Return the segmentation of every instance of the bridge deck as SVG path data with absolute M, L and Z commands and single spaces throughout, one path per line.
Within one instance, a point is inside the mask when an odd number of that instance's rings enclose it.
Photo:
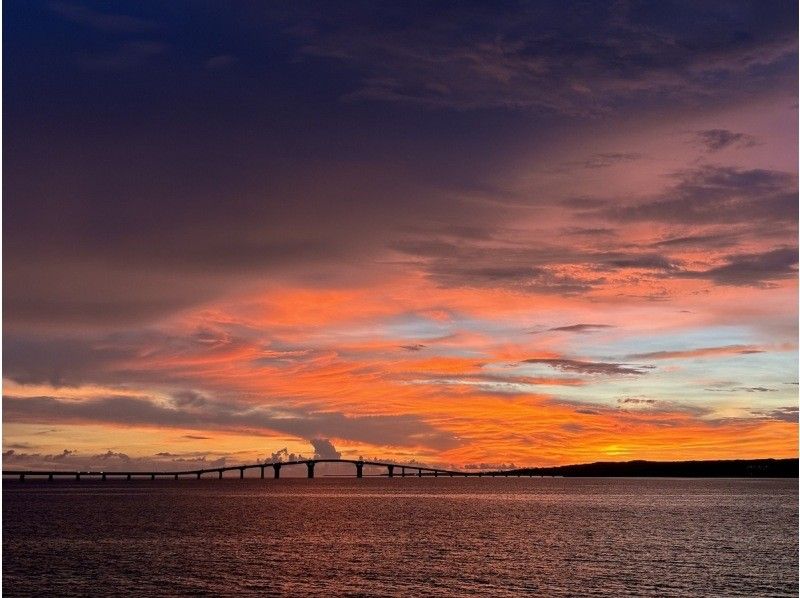
M 438 476 L 452 477 L 515 476 L 524 475 L 515 470 L 474 472 L 436 468 L 413 464 L 343 459 L 305 459 L 292 461 L 249 464 L 186 470 L 154 471 L 128 470 L 116 471 L 92 470 L 2 470 L 2 476 L 15 476 L 22 480 L 28 477 L 46 477 L 50 478 L 61 477 L 100 477 L 104 480 L 108 477 L 149 477 L 153 479 L 157 477 L 172 477 L 177 478 L 190 476 L 201 477 L 206 474 L 217 474 L 221 477 L 225 472 L 239 471 L 242 478 L 246 470 L 259 469 L 263 477 L 264 470 L 272 467 L 277 475 L 284 466 L 306 465 L 308 469 L 308 477 L 313 477 L 314 467 L 320 463 L 345 463 L 355 465 L 356 471 L 355 476 L 362 477 L 363 467 L 375 467 L 384 468 L 388 471 L 384 475 L 389 477 Z

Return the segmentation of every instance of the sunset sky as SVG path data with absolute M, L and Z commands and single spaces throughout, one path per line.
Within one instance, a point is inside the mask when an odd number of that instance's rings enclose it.
M 21 0 L 4 2 L 3 466 L 131 468 L 253 462 L 281 453 L 358 456 L 471 468 L 575 463 L 601 460 L 790 457 L 798 455 L 797 280 L 797 5 L 794 1 L 712 2 L 93 2 Z

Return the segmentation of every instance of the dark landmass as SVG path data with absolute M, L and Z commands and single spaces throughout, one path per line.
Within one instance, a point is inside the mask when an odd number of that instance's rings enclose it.
M 624 462 L 599 462 L 588 464 L 572 465 L 552 467 L 515 469 L 511 471 L 525 475 L 538 475 L 572 477 L 725 477 L 798 478 L 799 462 L 797 458 L 782 459 L 718 460 L 665 462 L 640 460 Z

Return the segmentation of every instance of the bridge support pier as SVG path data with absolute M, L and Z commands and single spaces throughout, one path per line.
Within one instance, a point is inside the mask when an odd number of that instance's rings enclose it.
M 423 474 L 421 469 L 418 469 L 418 477 L 422 477 Z
M 438 477 L 439 472 L 437 471 L 439 470 L 435 470 L 434 473 L 434 477 Z
M 127 481 L 131 481 L 132 477 L 130 473 L 128 474 L 127 475 Z
M 406 469 L 407 468 L 403 467 L 401 469 L 401 477 L 406 477 Z
M 223 472 L 224 471 L 220 470 L 219 469 L 218 474 L 219 479 L 222 479 L 223 477 Z
M 275 463 L 274 465 L 273 463 L 274 475 L 274 479 L 279 479 L 280 477 L 280 473 L 281 467 L 280 463 Z
M 201 473 L 199 472 L 196 474 L 197 480 L 200 480 L 201 478 Z
M 310 479 L 314 479 L 314 470 L 315 462 L 313 461 L 308 461 L 307 463 L 308 473 L 307 477 Z
M 394 477 L 394 465 L 387 465 L 388 475 L 389 479 L 390 478 Z
M 262 466 L 260 468 L 260 478 L 263 479 L 265 478 L 265 468 L 266 467 Z
M 151 473 L 151 481 L 154 481 L 156 476 L 155 475 L 154 473 Z
M 54 479 L 54 478 L 53 474 L 49 474 L 48 477 L 48 481 L 53 481 Z
M 363 476 L 363 462 L 360 462 L 360 461 L 355 463 L 356 467 L 356 477 L 358 478 L 362 478 Z
M 244 468 L 240 468 L 240 479 L 243 479 L 244 477 Z
M 102 473 L 101 478 L 102 481 L 106 481 L 106 474 L 104 473 Z
M 179 479 L 178 474 L 175 474 L 174 476 L 174 480 L 178 480 Z
M 75 476 L 76 481 L 80 481 L 81 477 L 79 473 L 76 473 Z

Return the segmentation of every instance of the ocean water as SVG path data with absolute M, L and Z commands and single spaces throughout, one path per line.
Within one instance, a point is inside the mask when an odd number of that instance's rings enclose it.
M 732 480 L 502 478 L 288 479 L 278 480 L 84 481 L 11 481 L 3 483 L 3 595 L 139 595 L 436 596 L 798 596 L 798 480 Z

